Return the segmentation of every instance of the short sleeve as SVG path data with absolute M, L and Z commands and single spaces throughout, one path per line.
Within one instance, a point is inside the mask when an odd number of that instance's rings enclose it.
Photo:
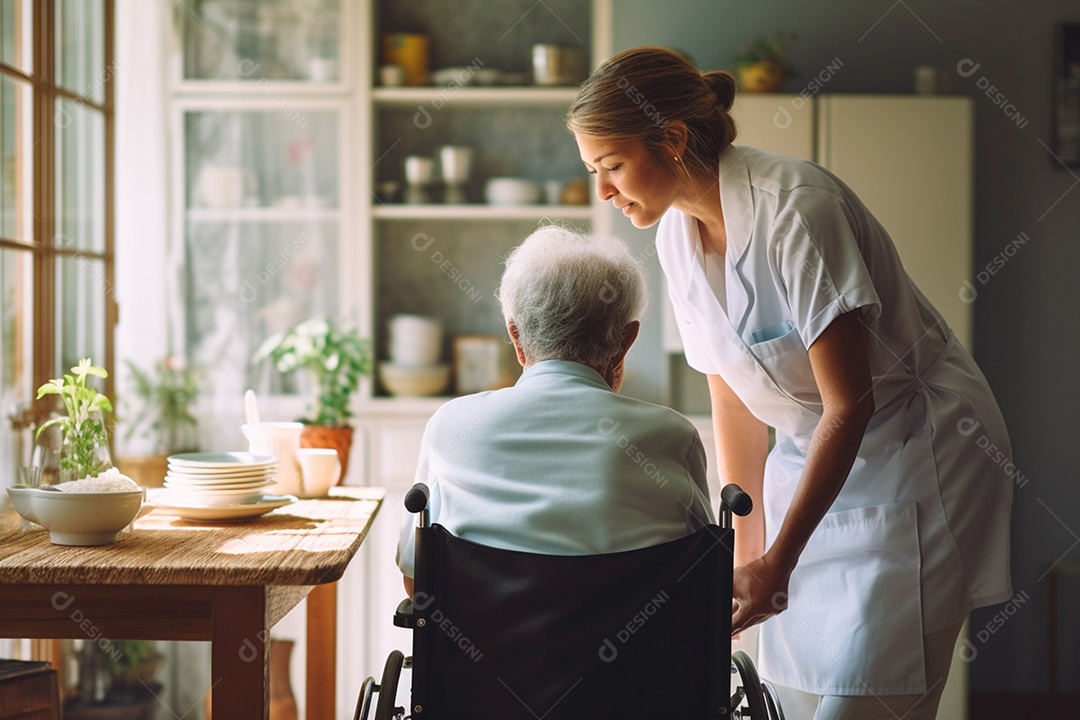
M 856 237 L 854 217 L 843 199 L 818 188 L 800 188 L 793 191 L 787 203 L 787 210 L 779 216 L 772 237 L 772 261 L 784 287 L 793 322 L 806 347 L 810 346 L 837 316 L 862 308 L 866 322 L 873 322 L 880 312 L 881 302 Z
M 435 523 L 438 516 L 438 508 L 439 504 L 437 480 L 432 467 L 429 439 L 431 425 L 430 420 L 422 438 L 415 478 L 415 482 L 423 482 L 428 486 L 430 493 L 428 509 L 431 522 Z M 415 577 L 415 533 L 417 518 L 415 514 L 404 511 L 396 558 L 397 564 L 405 576 L 411 578 Z
M 686 504 L 687 520 L 687 534 L 691 534 L 706 525 L 715 524 L 715 517 L 710 499 L 706 467 L 706 456 L 703 444 L 696 428 L 692 428 L 690 446 L 686 460 L 686 467 L 689 486 L 689 498 Z

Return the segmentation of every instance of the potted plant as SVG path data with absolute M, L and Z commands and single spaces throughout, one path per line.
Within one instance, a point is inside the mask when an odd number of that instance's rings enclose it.
M 777 30 L 773 37 L 759 36 L 751 42 L 741 47 L 734 61 L 740 89 L 750 92 L 777 92 L 787 77 L 798 77 L 797 73 L 788 60 L 788 52 L 791 44 L 799 38 L 797 32 Z
M 345 477 L 352 438 L 350 398 L 357 391 L 361 378 L 371 374 L 373 362 L 369 343 L 354 330 L 339 328 L 323 318 L 311 318 L 267 339 L 254 355 L 254 362 L 270 361 L 280 373 L 287 375 L 302 369 L 310 374 L 315 384 L 315 396 L 312 416 L 299 420 L 305 424 L 301 437 L 301 447 L 323 447 L 337 450 L 341 463 L 341 478 Z
M 88 377 L 106 378 L 108 374 L 103 368 L 94 366 L 89 358 L 82 358 L 76 367 L 70 369 L 72 373 L 49 381 L 39 387 L 36 398 L 40 399 L 48 395 L 58 395 L 67 414 L 49 419 L 37 428 L 35 439 L 40 440 L 43 432 L 52 427 L 60 429 L 59 458 L 58 467 L 60 481 L 97 476 L 112 465 L 109 449 L 104 413 L 113 411 L 112 405 L 108 398 L 87 385 Z
M 179 358 L 168 356 L 159 361 L 149 370 L 141 368 L 130 360 L 126 363 L 132 377 L 132 388 L 138 404 L 124 437 L 129 439 L 137 433 L 150 441 L 150 454 L 125 456 L 117 460 L 122 472 L 146 487 L 162 486 L 169 455 L 197 450 L 197 435 L 198 421 L 191 410 L 199 395 L 199 375 Z

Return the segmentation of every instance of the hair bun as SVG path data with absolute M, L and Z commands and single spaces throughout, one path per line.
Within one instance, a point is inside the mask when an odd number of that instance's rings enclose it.
M 735 79 L 729 72 L 723 71 L 711 71 L 701 74 L 704 80 L 708 86 L 716 96 L 725 112 L 730 111 L 734 101 L 736 92 L 737 85 Z

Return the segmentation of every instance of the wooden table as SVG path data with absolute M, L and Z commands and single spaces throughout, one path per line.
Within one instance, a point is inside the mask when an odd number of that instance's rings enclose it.
M 44 530 L 19 533 L 20 518 L 11 510 L 0 515 L 0 638 L 83 638 L 106 644 L 111 639 L 211 641 L 212 716 L 226 720 L 267 718 L 269 701 L 268 630 L 308 594 L 308 632 L 307 719 L 334 718 L 336 625 L 336 585 L 368 531 L 385 495 L 381 488 L 338 487 L 326 499 L 302 500 L 254 520 L 212 524 L 186 521 L 160 508 L 137 519 L 134 532 L 123 534 L 118 544 L 85 548 L 53 546 Z

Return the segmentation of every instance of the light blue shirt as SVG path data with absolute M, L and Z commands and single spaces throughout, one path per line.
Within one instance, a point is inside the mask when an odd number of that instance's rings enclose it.
M 431 523 L 438 523 L 458 537 L 492 547 L 556 555 L 586 555 L 631 550 L 681 538 L 714 521 L 706 478 L 704 449 L 696 429 L 685 417 L 668 408 L 616 394 L 595 370 L 575 362 L 552 360 L 531 365 L 513 387 L 458 398 L 443 405 L 427 423 L 415 479 L 429 486 Z M 415 515 L 405 513 L 397 561 L 405 576 L 413 577 Z

